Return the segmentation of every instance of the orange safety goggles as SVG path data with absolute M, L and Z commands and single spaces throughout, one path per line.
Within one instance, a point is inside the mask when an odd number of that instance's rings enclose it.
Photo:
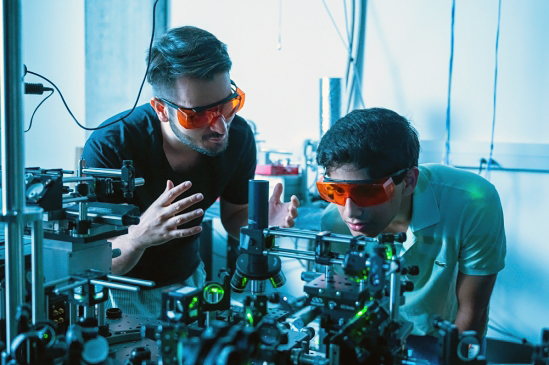
M 232 117 L 243 107 L 245 100 L 245 93 L 237 87 L 235 83 L 231 79 L 231 85 L 234 86 L 233 93 L 229 96 L 218 102 L 206 106 L 191 108 L 184 108 L 162 98 L 156 98 L 171 107 L 177 110 L 177 117 L 180 125 L 187 129 L 195 129 L 208 127 L 214 124 L 219 116 L 223 116 L 226 120 Z
M 377 205 L 387 202 L 394 196 L 394 186 L 401 183 L 409 170 L 408 168 L 399 171 L 394 174 L 382 179 L 358 180 L 333 180 L 326 176 L 322 177 L 316 184 L 321 198 L 331 203 L 344 206 L 348 197 L 358 206 L 365 207 Z

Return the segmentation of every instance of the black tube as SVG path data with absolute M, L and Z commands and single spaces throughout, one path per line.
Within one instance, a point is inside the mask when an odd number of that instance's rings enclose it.
M 257 229 L 262 230 L 268 227 L 268 204 L 269 182 L 260 180 L 249 180 L 249 204 L 248 225 L 250 229 Z

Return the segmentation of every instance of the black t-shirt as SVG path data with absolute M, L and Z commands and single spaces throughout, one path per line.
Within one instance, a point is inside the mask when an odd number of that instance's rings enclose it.
M 122 168 L 122 160 L 133 160 L 136 176 L 145 178 L 145 185 L 135 188 L 133 199 L 123 200 L 122 194 L 106 197 L 99 197 L 100 200 L 118 203 L 125 202 L 138 206 L 142 213 L 162 194 L 166 187 L 166 180 L 172 180 L 175 186 L 187 180 L 192 181 L 192 187 L 180 196 L 179 199 L 202 192 L 204 199 L 183 212 L 201 208 L 206 211 L 220 196 L 232 204 L 248 204 L 248 180 L 254 177 L 256 161 L 256 147 L 252 131 L 243 118 L 235 116 L 229 128 L 229 141 L 227 149 L 216 156 L 200 155 L 198 163 L 182 173 L 174 171 L 169 164 L 163 149 L 163 140 L 160 123 L 154 110 L 150 105 L 146 104 L 139 107 L 127 118 L 108 127 L 93 132 L 84 147 L 83 156 L 87 167 Z M 194 271 L 200 262 L 198 234 L 187 238 L 176 239 L 160 245 L 147 248 L 138 263 L 127 275 L 132 277 L 155 281 L 158 286 L 168 285 L 187 279 Z M 202 221 L 201 217 L 179 227 L 186 228 L 198 225 Z M 104 124 L 117 119 L 128 112 L 124 112 L 109 119 Z

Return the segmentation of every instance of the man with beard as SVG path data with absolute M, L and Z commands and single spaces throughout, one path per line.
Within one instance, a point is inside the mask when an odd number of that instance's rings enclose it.
M 238 237 L 240 228 L 248 223 L 248 180 L 254 177 L 256 162 L 256 146 L 252 131 L 244 119 L 235 114 L 244 106 L 245 94 L 230 78 L 229 73 L 232 64 L 224 44 L 208 32 L 198 28 L 187 26 L 171 29 L 154 44 L 147 78 L 155 94 L 150 103 L 139 107 L 122 121 L 108 125 L 128 113 L 121 113 L 103 123 L 104 128 L 94 132 L 85 145 L 83 155 L 88 167 L 121 168 L 123 160 L 133 160 L 136 176 L 145 178 L 145 186 L 137 188 L 130 203 L 139 207 L 143 213 L 139 224 L 129 227 L 128 234 L 112 240 L 113 248 L 120 248 L 122 255 L 113 259 L 112 273 L 156 281 L 157 289 L 142 291 L 138 294 L 115 291 L 111 294 L 112 305 L 120 307 L 128 313 L 145 314 L 156 317 L 159 313 L 162 287 L 176 283 L 185 283 L 192 286 L 201 286 L 206 278 L 199 254 L 199 234 L 204 211 L 220 197 L 220 215 L 223 226 L 231 236 Z M 269 224 L 284 227 L 293 227 L 299 203 L 294 195 L 289 203 L 281 203 L 282 186 L 278 184 L 269 203 Z M 110 202 L 123 202 L 122 196 L 116 196 Z

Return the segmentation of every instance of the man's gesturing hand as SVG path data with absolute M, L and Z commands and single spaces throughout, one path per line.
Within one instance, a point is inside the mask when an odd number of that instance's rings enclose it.
M 281 197 L 283 190 L 282 184 L 278 183 L 275 187 L 271 198 L 269 201 L 269 226 L 277 226 L 284 228 L 293 227 L 295 223 L 294 220 L 298 214 L 297 209 L 300 203 L 297 197 L 293 195 L 288 203 L 281 203 Z
M 202 209 L 198 209 L 188 212 L 180 214 L 179 213 L 204 199 L 203 195 L 198 193 L 175 202 L 175 199 L 191 187 L 191 182 L 188 181 L 174 187 L 173 182 L 168 179 L 166 189 L 152 205 L 144 212 L 140 218 L 140 224 L 129 227 L 128 234 L 136 248 L 140 248 L 144 249 L 151 246 L 162 244 L 175 238 L 187 237 L 201 232 L 201 227 L 197 226 L 185 229 L 178 229 L 177 227 L 194 219 L 201 217 L 204 213 Z

